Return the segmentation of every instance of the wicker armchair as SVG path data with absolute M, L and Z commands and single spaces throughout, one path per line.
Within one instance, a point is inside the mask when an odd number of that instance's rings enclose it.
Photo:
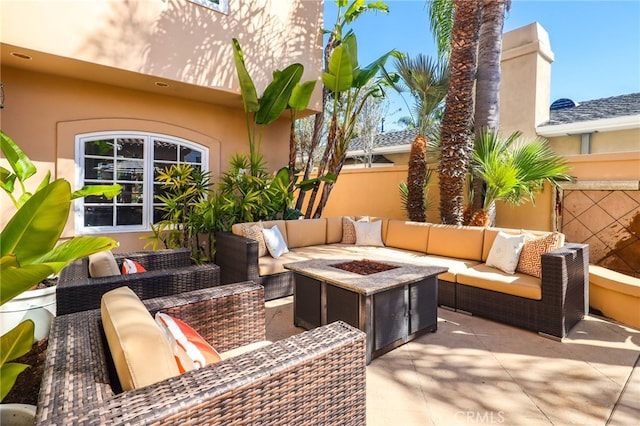
M 79 259 L 69 265 L 61 271 L 56 292 L 56 315 L 62 315 L 87 310 L 99 308 L 102 295 L 110 290 L 123 286 L 129 286 L 142 300 L 151 298 L 171 295 L 214 286 L 220 285 L 220 276 L 219 267 L 213 264 L 197 265 L 191 265 L 189 249 L 170 249 L 165 250 L 124 253 L 113 253 L 120 268 L 123 259 L 127 258 L 138 261 L 148 271 L 143 273 L 95 278 L 89 277 L 88 258 Z
M 113 369 L 102 329 L 99 309 L 55 317 L 51 331 L 37 409 L 37 424 L 50 425 L 144 424 L 149 425 L 190 424 L 326 424 L 365 425 L 365 334 L 348 325 L 338 322 L 299 334 L 254 351 L 135 390 L 119 392 L 117 377 Z M 144 301 L 152 314 L 160 310 L 185 320 L 217 349 L 223 351 L 265 338 L 265 311 L 263 287 L 251 282 L 244 282 Z

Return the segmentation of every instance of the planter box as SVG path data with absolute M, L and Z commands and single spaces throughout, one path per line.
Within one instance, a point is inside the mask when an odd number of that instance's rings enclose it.
M 31 290 L 24 292 L 11 300 L 0 307 L 0 335 L 5 334 L 24 320 L 29 319 L 33 320 L 35 324 L 34 341 L 38 341 L 48 337 L 51 324 L 56 312 L 56 290 L 57 286 L 52 286 L 41 289 Z

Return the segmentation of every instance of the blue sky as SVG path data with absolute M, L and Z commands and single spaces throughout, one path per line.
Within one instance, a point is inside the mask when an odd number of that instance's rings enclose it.
M 511 11 L 506 15 L 504 32 L 538 21 L 549 34 L 551 47 L 555 57 L 552 67 L 551 102 L 561 97 L 582 101 L 636 92 L 640 92 L 640 0 L 512 0 Z M 388 14 L 371 12 L 362 15 L 352 27 L 358 39 L 359 61 L 364 66 L 393 48 L 413 55 L 420 53 L 435 56 L 436 51 L 429 23 L 425 0 L 386 0 L 390 10 Z M 334 0 L 325 0 L 325 28 L 333 28 L 337 11 Z M 396 97 L 390 112 L 405 105 Z M 391 122 L 407 113 L 396 113 L 386 122 L 394 127 Z

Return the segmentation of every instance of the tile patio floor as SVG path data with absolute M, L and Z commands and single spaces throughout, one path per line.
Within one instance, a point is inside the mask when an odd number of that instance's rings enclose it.
M 367 425 L 447 425 L 467 424 L 544 425 L 640 425 L 640 331 L 592 316 L 580 322 L 563 342 L 554 341 L 530 332 L 476 317 L 440 309 L 438 332 L 425 335 L 374 360 L 367 368 Z M 304 330 L 293 326 L 292 297 L 267 302 L 267 339 L 278 340 Z

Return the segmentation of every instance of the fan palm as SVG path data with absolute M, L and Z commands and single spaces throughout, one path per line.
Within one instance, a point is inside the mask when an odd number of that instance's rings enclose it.
M 477 175 L 484 180 L 483 203 L 482 209 L 474 212 L 468 210 L 467 218 L 468 224 L 483 226 L 493 225 L 494 220 L 495 202 L 500 200 L 513 205 L 518 205 L 528 200 L 533 203 L 535 194 L 542 191 L 545 181 L 555 185 L 560 181 L 574 180 L 568 173 L 570 169 L 565 160 L 550 149 L 546 140 L 541 138 L 537 138 L 531 141 L 520 140 L 521 132 L 515 132 L 503 139 L 498 133 L 486 127 L 480 134 L 475 137 L 470 169 L 470 179 Z
M 408 90 L 414 100 L 411 121 L 413 126 L 418 132 L 412 144 L 408 166 L 407 190 L 408 190 L 406 207 L 410 220 L 422 222 L 426 221 L 426 213 L 424 191 L 427 168 L 427 134 L 432 133 L 436 125 L 436 119 L 438 109 L 446 95 L 449 81 L 448 74 L 448 62 L 444 60 L 438 61 L 419 53 L 416 57 L 412 58 L 407 55 L 395 59 L 395 66 L 398 74 L 401 78 L 403 85 L 393 84 L 394 88 L 400 92 Z

